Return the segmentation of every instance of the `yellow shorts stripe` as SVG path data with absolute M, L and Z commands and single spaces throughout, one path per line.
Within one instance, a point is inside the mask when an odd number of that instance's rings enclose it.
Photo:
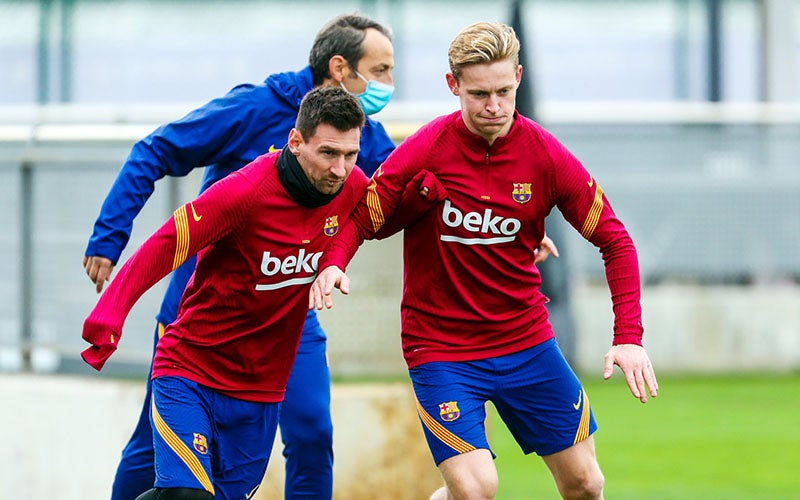
M 417 399 L 416 403 L 419 416 L 426 428 L 445 444 L 449 446 L 459 453 L 464 453 L 476 450 L 476 448 L 449 431 L 425 411 Z
M 211 481 L 208 475 L 198 459 L 190 449 L 186 445 L 169 427 L 160 416 L 154 400 L 151 405 L 153 420 L 156 426 L 156 430 L 161 437 L 186 465 L 204 488 L 205 490 L 214 495 L 214 489 Z
M 573 445 L 588 438 L 589 434 L 590 412 L 590 404 L 586 392 L 582 388 L 582 395 L 583 403 L 581 417 Z

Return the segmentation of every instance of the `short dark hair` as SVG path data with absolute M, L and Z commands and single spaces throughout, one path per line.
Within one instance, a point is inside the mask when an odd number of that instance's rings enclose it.
M 340 87 L 329 87 L 325 86 L 315 88 L 308 92 L 301 102 L 295 126 L 305 140 L 309 140 L 316 133 L 317 127 L 321 124 L 328 124 L 343 132 L 362 127 L 366 120 L 358 99 Z
M 368 17 L 357 13 L 338 16 L 327 23 L 318 33 L 309 54 L 309 63 L 313 76 L 313 82 L 315 86 L 320 85 L 325 79 L 330 77 L 328 65 L 331 58 L 336 55 L 341 55 L 352 68 L 356 68 L 364 53 L 362 44 L 366 34 L 366 30 L 370 28 L 376 29 L 391 40 L 392 36 L 390 30 Z

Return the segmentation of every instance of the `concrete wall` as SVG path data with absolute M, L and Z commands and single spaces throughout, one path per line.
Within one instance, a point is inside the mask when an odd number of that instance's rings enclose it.
M 788 284 L 742 286 L 707 286 L 663 285 L 644 288 L 642 294 L 643 322 L 645 329 L 644 344 L 658 372 L 709 372 L 784 371 L 800 369 L 800 287 Z M 610 346 L 613 321 L 610 296 L 606 285 L 584 286 L 574 288 L 573 311 L 577 333 L 575 368 L 582 372 L 599 376 L 602 371 L 603 356 Z
M 119 455 L 133 428 L 145 389 L 142 383 L 59 376 L 0 375 L 0 498 L 20 500 L 40 500 L 48 498 L 63 500 L 103 500 L 108 498 Z M 334 386 L 333 393 L 335 476 L 335 498 L 353 500 L 379 497 L 401 500 L 423 498 L 440 485 L 440 478 L 425 445 L 409 385 L 404 384 Z M 283 472 L 280 442 L 276 441 L 267 476 L 255 499 L 282 499 Z

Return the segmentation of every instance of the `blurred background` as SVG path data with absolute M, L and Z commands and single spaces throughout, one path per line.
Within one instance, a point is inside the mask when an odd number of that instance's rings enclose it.
M 389 106 L 377 115 L 397 143 L 430 118 L 458 109 L 444 82 L 447 46 L 458 30 L 475 21 L 512 22 L 512 11 L 518 7 L 517 26 L 523 38 L 527 112 L 555 134 L 592 172 L 637 243 L 642 271 L 645 343 L 658 373 L 788 373 L 800 367 L 800 0 L 576 0 L 482 1 L 458 0 L 266 1 L 0 0 L 0 373 L 97 377 L 80 359 L 82 323 L 97 297 L 80 263 L 100 205 L 133 143 L 162 123 L 172 121 L 240 83 L 263 81 L 270 73 L 302 69 L 317 29 L 337 14 L 360 10 L 393 28 L 396 92 Z M 399 342 L 399 297 L 401 289 L 401 237 L 364 246 L 350 268 L 353 291 L 320 317 L 328 332 L 331 369 L 337 380 L 403 379 L 406 373 Z M 563 256 L 542 266 L 554 301 L 557 336 L 575 369 L 597 375 L 611 339 L 611 305 L 599 253 L 554 213 L 547 225 Z M 126 324 L 124 341 L 99 377 L 144 380 L 149 363 L 155 314 L 166 284 L 165 280 L 138 303 Z M 162 180 L 139 218 L 121 262 L 182 203 L 196 196 L 201 172 L 183 178 Z
M 569 147 L 599 181 L 638 245 L 644 285 L 646 340 L 662 368 L 690 369 L 793 368 L 800 364 L 800 315 L 797 286 L 800 275 L 800 32 L 800 2 L 793 0 L 712 0 L 585 1 L 518 1 L 524 47 L 524 79 L 534 103 L 526 109 Z M 394 29 L 396 95 L 378 116 L 398 142 L 423 122 L 458 108 L 444 83 L 447 44 L 462 27 L 479 19 L 510 22 L 515 2 L 379 0 L 350 2 L 268 1 L 5 1 L 0 2 L 0 181 L 0 371 L 90 372 L 79 360 L 81 323 L 97 298 L 79 263 L 100 204 L 134 141 L 242 82 L 261 82 L 270 73 L 303 68 L 315 33 L 332 16 L 356 10 L 367 13 Z M 366 246 L 355 262 L 366 273 L 354 295 L 322 319 L 330 325 L 332 368 L 337 375 L 402 374 L 398 335 L 399 258 L 400 239 Z M 611 319 L 601 260 L 595 249 L 554 216 L 547 223 L 563 253 L 562 260 L 542 266 L 553 275 L 551 292 L 569 309 L 569 319 L 559 334 L 570 358 L 581 367 L 596 369 L 599 347 L 609 343 Z M 108 367 L 110 373 L 139 374 L 150 359 L 153 318 L 165 283 L 140 301 L 126 326 L 126 339 Z M 186 179 L 164 179 L 139 218 L 124 258 L 183 202 L 196 195 L 200 171 Z

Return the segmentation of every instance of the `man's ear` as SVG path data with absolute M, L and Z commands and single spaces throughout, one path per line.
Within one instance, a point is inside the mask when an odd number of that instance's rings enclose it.
M 296 128 L 292 128 L 289 134 L 287 143 L 289 148 L 290 152 L 296 156 L 299 155 L 299 151 L 300 147 L 303 143 L 303 138 L 300 132 Z
M 446 81 L 449 89 L 454 96 L 459 96 L 459 92 L 458 83 L 454 76 L 450 73 L 446 73 L 445 78 L 446 76 Z
M 329 60 L 328 66 L 330 78 L 339 83 L 343 81 L 345 77 L 350 71 L 349 65 L 343 56 L 339 55 L 334 55 Z

